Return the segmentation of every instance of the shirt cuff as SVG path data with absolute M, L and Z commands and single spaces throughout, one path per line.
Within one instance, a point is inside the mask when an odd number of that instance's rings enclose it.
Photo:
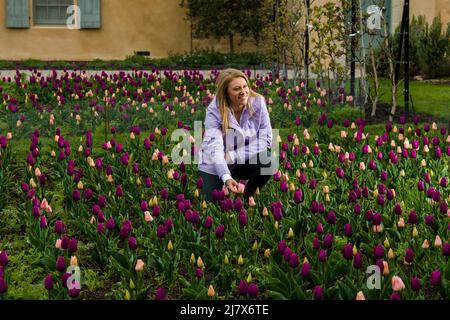
M 223 183 L 225 184 L 227 180 L 232 179 L 233 179 L 231 175 L 229 174 L 224 174 L 221 179 L 222 179 Z

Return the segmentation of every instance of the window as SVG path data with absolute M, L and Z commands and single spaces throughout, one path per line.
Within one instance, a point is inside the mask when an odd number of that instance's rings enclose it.
M 68 17 L 67 10 L 68 6 L 73 5 L 75 0 L 33 0 L 34 20 L 34 24 L 39 25 L 65 25 Z

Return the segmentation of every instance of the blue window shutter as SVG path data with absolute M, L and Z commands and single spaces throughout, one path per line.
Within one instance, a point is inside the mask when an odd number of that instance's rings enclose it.
M 93 29 L 97 29 L 101 27 L 101 0 L 79 0 L 78 3 L 81 13 L 81 28 L 84 29 L 92 28 Z
M 29 20 L 29 5 L 28 0 L 6 0 L 6 8 L 5 12 L 6 18 L 6 28 L 29 28 L 30 25 Z

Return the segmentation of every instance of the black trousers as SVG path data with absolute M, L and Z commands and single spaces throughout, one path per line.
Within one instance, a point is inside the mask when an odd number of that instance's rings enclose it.
M 253 158 L 246 161 L 245 164 L 237 164 L 229 165 L 230 173 L 233 179 L 238 180 L 248 180 L 244 192 L 244 199 L 247 199 L 251 196 L 253 196 L 257 188 L 261 189 L 267 183 L 278 168 L 275 169 L 271 167 L 273 163 L 273 159 L 271 156 L 271 150 L 269 149 L 260 153 Z M 224 184 L 220 177 L 202 171 L 198 171 L 203 180 L 202 194 L 204 195 L 207 202 L 213 201 L 212 192 L 215 190 L 219 191 L 223 189 Z

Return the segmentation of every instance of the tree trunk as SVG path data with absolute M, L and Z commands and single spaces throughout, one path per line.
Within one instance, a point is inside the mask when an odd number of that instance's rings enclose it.
M 389 68 L 389 72 L 391 83 L 392 104 L 391 111 L 389 117 L 389 121 L 393 122 L 393 115 L 395 115 L 396 109 L 396 98 L 397 88 L 396 77 L 395 73 L 394 60 L 392 50 L 389 45 L 389 35 L 388 35 L 386 23 L 383 23 L 384 35 L 385 49 L 387 52 L 388 56 Z
M 229 36 L 229 41 L 230 53 L 234 53 L 234 45 L 233 36 L 231 33 Z
M 377 105 L 379 93 L 379 83 L 377 73 L 377 68 L 374 53 L 373 47 L 371 45 L 369 51 L 370 49 L 371 60 L 374 76 L 375 96 L 372 103 L 372 108 L 371 117 L 375 117 Z

